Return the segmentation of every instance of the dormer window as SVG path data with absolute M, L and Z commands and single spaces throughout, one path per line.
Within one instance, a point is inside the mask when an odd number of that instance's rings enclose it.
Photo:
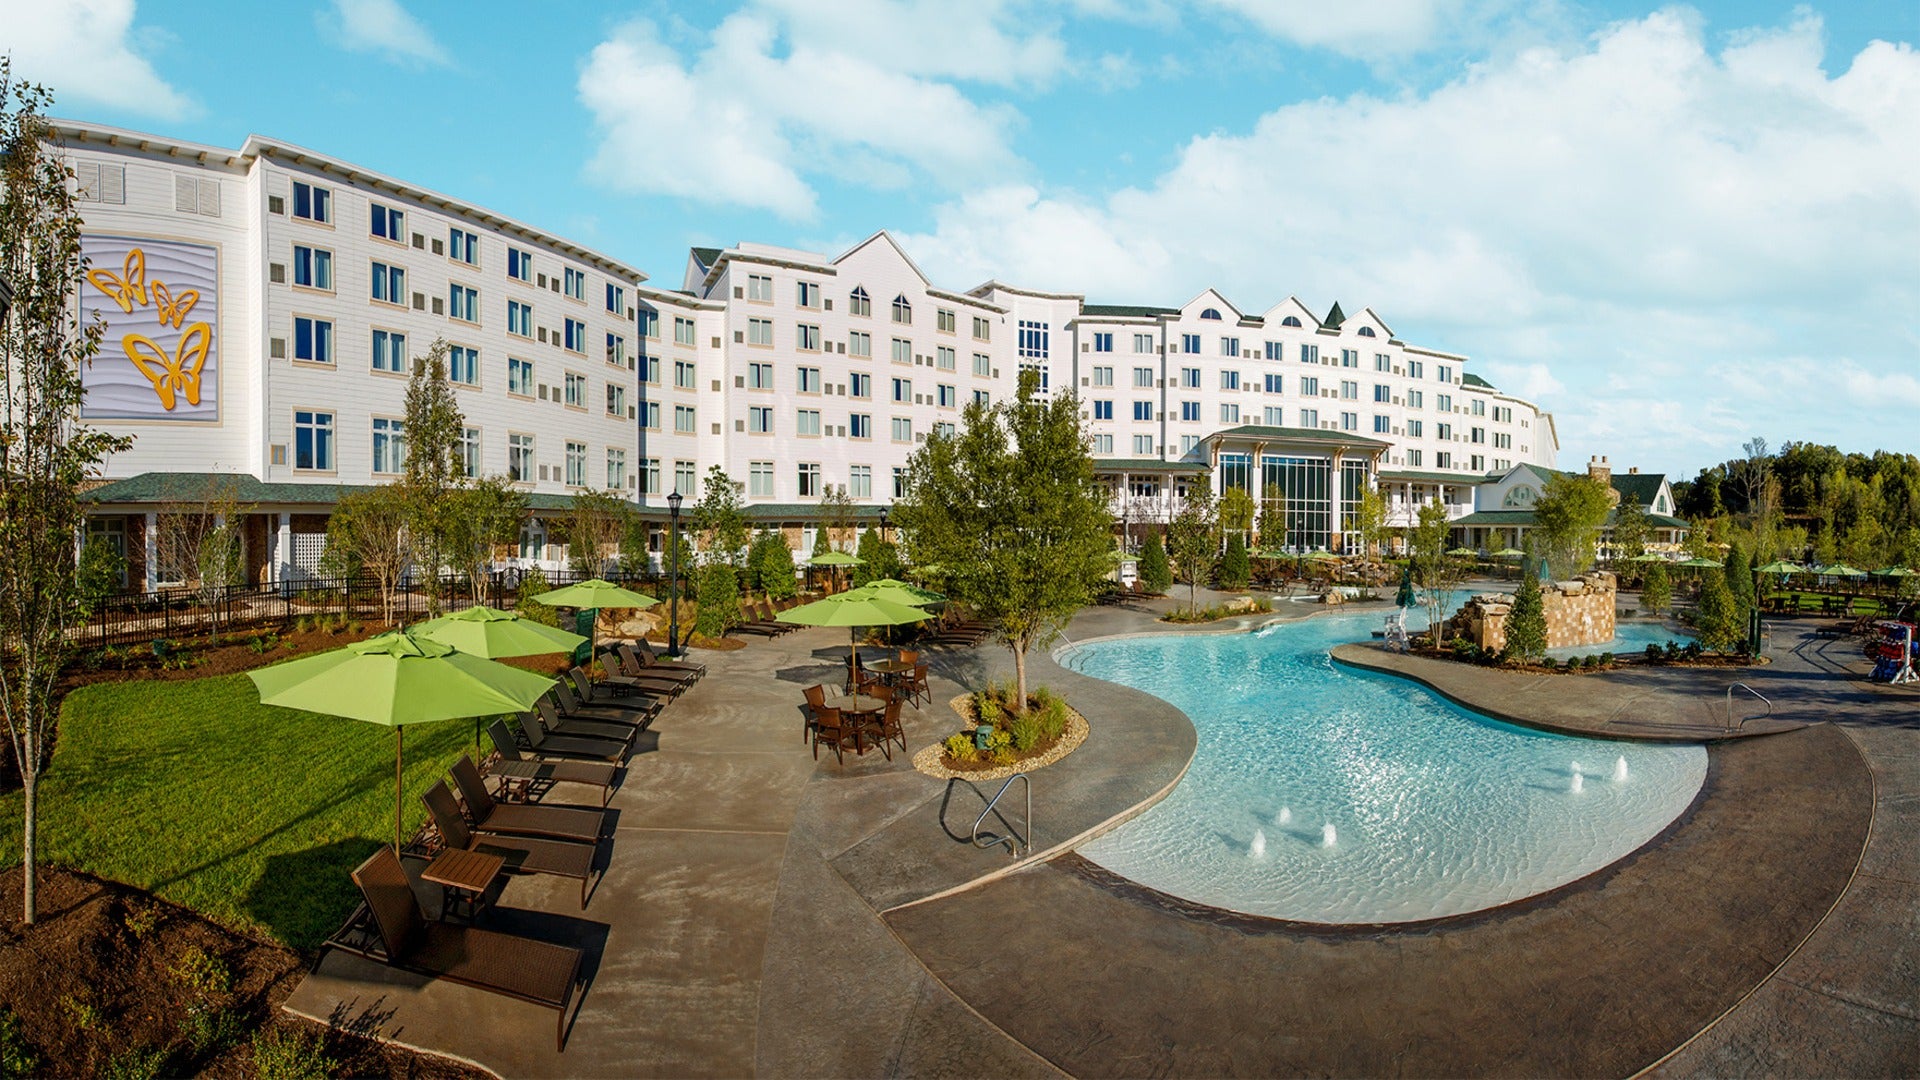
M 912 312 L 910 303 L 904 295 L 897 295 L 892 304 L 892 321 L 897 324 L 911 324 L 912 318 Z
M 1286 316 L 1281 322 L 1282 327 L 1287 327 L 1298 328 L 1302 326 L 1301 320 L 1294 316 Z
M 1211 320 L 1218 321 L 1222 320 L 1222 316 L 1219 310 L 1214 308 L 1207 308 L 1201 312 L 1200 318 L 1204 320 Z
M 1371 327 L 1363 326 L 1358 329 L 1358 335 L 1372 338 L 1376 336 L 1375 332 Z

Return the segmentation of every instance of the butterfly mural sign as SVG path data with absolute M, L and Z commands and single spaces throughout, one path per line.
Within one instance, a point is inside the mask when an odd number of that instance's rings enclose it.
M 79 288 L 83 318 L 99 315 L 106 327 L 99 353 L 82 372 L 86 393 L 81 415 L 87 419 L 218 421 L 219 387 L 217 316 L 218 251 L 210 246 L 165 240 L 89 235 L 82 238 L 82 251 L 90 263 Z

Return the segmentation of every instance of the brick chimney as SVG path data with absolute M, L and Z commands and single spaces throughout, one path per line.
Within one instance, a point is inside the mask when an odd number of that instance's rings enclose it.
M 1591 457 L 1587 470 L 1589 478 L 1599 481 L 1607 491 L 1611 501 L 1617 504 L 1619 498 L 1618 493 L 1611 485 L 1611 468 L 1606 456 Z

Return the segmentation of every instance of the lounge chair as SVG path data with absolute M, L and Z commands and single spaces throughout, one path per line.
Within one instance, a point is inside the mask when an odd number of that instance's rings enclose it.
M 641 691 L 630 685 L 624 686 L 611 685 L 606 681 L 595 682 L 584 669 L 576 666 L 569 670 L 569 679 L 560 683 L 563 701 L 569 705 L 635 710 L 641 712 L 655 712 L 666 704 L 665 697 Z M 565 692 L 572 690 L 570 701 Z
M 547 733 L 536 711 L 521 716 L 521 735 L 529 751 L 542 758 L 559 757 L 619 763 L 626 761 L 632 749 L 630 742 L 580 736 L 562 736 Z
M 619 721 L 595 720 L 558 716 L 551 698 L 547 697 L 537 702 L 534 716 L 549 735 L 606 739 L 630 745 L 640 730 L 639 724 Z
M 596 848 L 593 844 L 487 832 L 476 833 L 469 828 L 451 791 L 443 781 L 436 781 L 422 797 L 444 844 L 452 849 L 478 851 L 500 856 L 505 860 L 504 869 L 511 872 L 545 874 L 579 880 L 581 887 L 581 908 L 586 908 Z
M 777 611 L 770 602 L 763 601 L 748 606 L 748 612 L 753 624 L 768 629 L 775 637 L 804 629 L 801 625 L 779 621 L 776 617 Z
M 485 780 L 469 756 L 463 755 L 454 764 L 451 773 L 476 831 L 528 836 L 539 836 L 595 844 L 608 828 L 608 813 L 602 809 L 536 804 L 500 802 L 489 792 Z
M 742 608 L 744 616 L 743 620 L 732 627 L 733 631 L 756 634 L 771 638 L 780 636 L 800 627 L 791 624 L 781 623 L 760 614 L 752 604 L 743 604 Z
M 630 646 L 623 644 L 610 652 L 619 673 L 624 676 L 672 687 L 676 695 L 693 686 L 702 676 L 697 672 L 670 669 L 648 665 Z
M 426 920 L 400 861 L 391 848 L 383 846 L 350 875 L 361 891 L 378 929 L 388 965 L 557 1010 L 556 1051 L 564 1050 L 566 1012 L 579 978 L 583 953 L 577 949 L 512 934 Z
M 545 700 L 551 701 L 559 717 L 569 720 L 608 722 L 636 727 L 642 729 L 649 725 L 659 709 L 659 702 L 655 699 L 639 697 L 630 698 L 627 704 L 591 703 L 584 701 L 573 685 L 564 679 L 557 682 L 553 692 Z
M 597 690 L 604 689 L 613 691 L 613 701 L 617 703 L 625 700 L 628 695 L 636 693 L 652 696 L 668 702 L 678 697 L 686 687 L 680 680 L 657 675 L 629 674 L 615 651 L 609 647 L 597 655 L 605 673 L 596 677 L 588 674 L 589 684 Z
M 708 667 L 703 663 L 662 658 L 653 648 L 651 642 L 643 638 L 633 642 L 632 648 L 640 654 L 649 667 L 673 671 L 690 671 L 704 676 Z
M 610 764 L 573 761 L 541 761 L 523 756 L 504 721 L 494 720 L 487 730 L 498 756 L 487 765 L 487 774 L 502 777 L 504 792 L 516 792 L 521 802 L 530 797 L 535 788 L 543 790 L 555 783 L 574 783 L 601 788 L 603 806 L 609 803 L 618 768 Z

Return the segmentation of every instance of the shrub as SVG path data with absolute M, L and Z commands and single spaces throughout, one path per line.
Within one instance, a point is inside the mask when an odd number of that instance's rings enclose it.
M 1068 710 L 1065 702 L 1057 697 L 1049 695 L 1047 700 L 1036 711 L 1042 739 L 1056 739 L 1064 732 L 1068 719 Z
M 731 565 L 717 561 L 700 568 L 697 590 L 696 632 L 711 638 L 719 638 L 741 621 L 737 573 Z
M 162 1075 L 166 1065 L 167 1053 L 164 1049 L 156 1047 L 134 1047 L 109 1059 L 99 1073 L 103 1080 L 151 1080 Z
M 41 1074 L 41 1062 L 39 1054 L 26 1039 L 22 1031 L 19 1017 L 10 1007 L 0 1006 L 0 1077 L 10 1078 L 35 1076 Z
M 1038 710 L 1013 718 L 1009 726 L 1011 745 L 1017 751 L 1026 752 L 1042 739 L 1042 730 Z
M 317 1037 L 294 1031 L 271 1031 L 256 1037 L 252 1045 L 253 1068 L 260 1080 L 324 1080 L 338 1067 L 338 1063 L 324 1054 L 322 1041 Z
M 1158 595 L 1166 593 L 1173 583 L 1173 575 L 1164 545 L 1158 532 L 1150 531 L 1143 543 L 1137 569 L 1139 582 L 1146 592 Z
M 1662 648 L 1659 644 L 1649 643 L 1645 648 L 1645 657 L 1648 663 L 1656 664 L 1661 662 L 1666 658 Z
M 560 621 L 557 609 L 537 601 L 533 598 L 552 590 L 551 586 L 543 571 L 535 566 L 524 571 L 520 579 L 518 595 L 514 609 L 515 613 L 521 617 L 546 626 L 559 627 Z
M 1604 668 L 1610 668 L 1616 664 L 1617 660 L 1616 654 L 1609 651 L 1600 655 L 1599 660 L 1600 666 Z
M 1699 641 L 1688 642 L 1682 651 L 1685 658 L 1690 661 L 1699 659 L 1703 653 L 1704 649 L 1703 645 Z
M 1669 638 L 1664 647 L 1664 655 L 1666 660 L 1670 662 L 1678 660 L 1681 656 L 1682 651 L 1678 642 Z
M 1006 765 L 1014 763 L 1016 759 L 1016 752 L 1009 744 L 990 751 L 991 759 L 995 765 Z
M 190 1006 L 183 1026 L 188 1044 L 195 1055 L 202 1055 L 221 1050 L 238 1042 L 243 1030 L 243 1019 L 239 1013 L 230 1009 L 201 1006 Z
M 1249 583 L 1250 573 L 1248 554 L 1241 536 L 1236 533 L 1229 537 L 1218 574 L 1220 584 L 1223 589 L 1232 590 L 1245 589 Z
M 987 690 L 975 694 L 975 707 L 976 719 L 978 723 L 998 726 L 1004 715 L 991 687 Z
M 963 732 L 950 735 L 943 744 L 946 755 L 952 760 L 962 763 L 970 763 L 977 759 L 978 753 L 972 734 Z

